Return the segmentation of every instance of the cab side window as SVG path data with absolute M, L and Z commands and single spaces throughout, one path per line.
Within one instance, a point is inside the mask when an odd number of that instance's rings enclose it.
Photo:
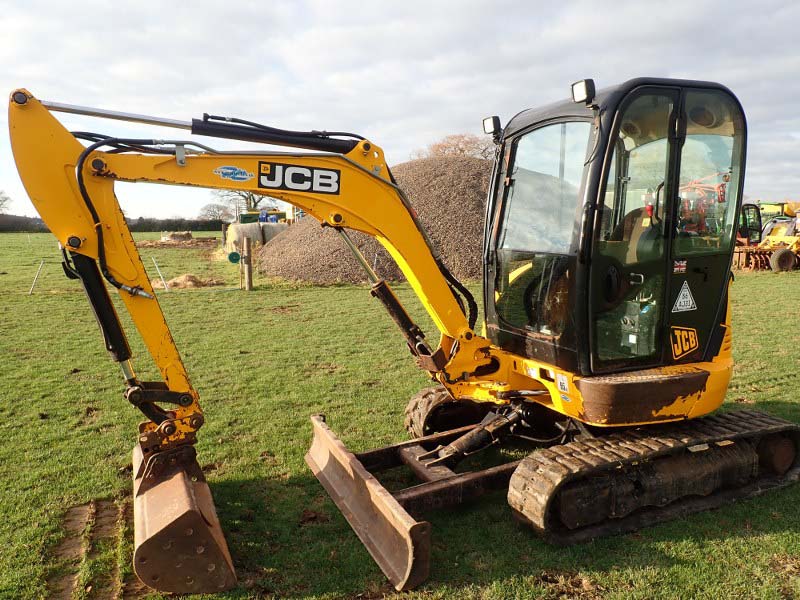
M 714 90 L 691 91 L 686 94 L 685 113 L 687 126 L 686 139 L 681 151 L 679 194 L 677 213 L 675 255 L 681 257 L 705 254 L 726 253 L 735 239 L 737 226 L 735 219 L 739 184 L 744 125 L 739 110 L 728 96 Z
M 571 320 L 569 297 L 572 277 L 568 258 L 574 246 L 581 205 L 579 195 L 591 126 L 589 122 L 572 121 L 544 126 L 521 137 L 516 143 L 513 161 L 508 170 L 507 189 L 497 241 L 496 259 L 495 304 L 499 317 L 513 327 L 542 335 L 558 337 L 565 331 Z

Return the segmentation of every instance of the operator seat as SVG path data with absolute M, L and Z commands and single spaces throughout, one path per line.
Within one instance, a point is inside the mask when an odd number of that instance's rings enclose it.
M 628 212 L 612 233 L 609 240 L 627 242 L 628 246 L 624 259 L 626 264 L 646 261 L 660 256 L 662 240 L 660 222 L 655 222 L 644 206 Z

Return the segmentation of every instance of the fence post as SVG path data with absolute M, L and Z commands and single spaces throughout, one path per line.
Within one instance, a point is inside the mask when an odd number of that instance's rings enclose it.
M 29 290 L 28 295 L 32 295 L 35 286 L 37 282 L 45 262 L 43 258 L 40 263 L 38 268 L 31 286 Z
M 242 260 L 244 267 L 244 287 L 246 291 L 252 291 L 253 286 L 252 277 L 252 263 L 251 250 L 252 252 L 251 238 L 247 237 L 243 237 L 243 249 Z

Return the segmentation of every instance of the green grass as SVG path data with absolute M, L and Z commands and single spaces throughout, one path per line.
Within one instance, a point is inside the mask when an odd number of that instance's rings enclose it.
M 215 465 L 208 477 L 242 585 L 227 598 L 290 597 L 342 598 L 391 596 L 391 588 L 302 460 L 310 440 L 309 414 L 325 411 L 333 428 L 351 449 L 361 450 L 405 439 L 401 415 L 407 399 L 428 382 L 413 363 L 395 326 L 364 288 L 356 286 L 312 287 L 263 283 L 252 293 L 214 289 L 160 292 L 159 298 L 207 414 L 198 449 L 201 465 Z M 132 485 L 127 467 L 139 416 L 122 398 L 122 377 L 105 352 L 90 309 L 78 284 L 63 277 L 54 240 L 49 234 L 5 234 L 0 237 L 0 542 L 0 598 L 46 598 L 46 579 L 63 566 L 51 557 L 62 536 L 61 520 L 68 507 L 100 498 L 125 498 Z M 407 598 L 556 598 L 561 597 L 658 598 L 791 597 L 800 595 L 800 523 L 796 515 L 800 485 L 745 502 L 623 536 L 568 548 L 550 547 L 515 524 L 502 494 L 494 494 L 476 503 L 429 515 L 434 527 L 431 579 Z M 736 370 L 727 403 L 751 406 L 800 422 L 795 383 L 800 332 L 794 322 L 800 286 L 800 273 L 738 275 L 732 292 Z M 230 287 L 238 284 L 238 270 L 227 262 L 211 259 L 205 250 L 144 249 L 142 253 L 147 270 L 154 278 L 153 256 L 168 279 L 186 272 L 224 278 Z M 90 560 L 79 567 L 80 597 L 93 597 L 84 586 L 116 569 L 130 574 L 130 530 L 126 541 L 101 543 Z M 128 320 L 124 319 L 136 357 L 135 364 L 142 378 L 157 376 Z M 404 284 L 397 291 L 434 340 L 435 333 Z M 317 522 L 301 525 L 302 511 L 308 507 L 324 516 Z M 33 295 L 27 293 L 41 258 L 47 260 Z

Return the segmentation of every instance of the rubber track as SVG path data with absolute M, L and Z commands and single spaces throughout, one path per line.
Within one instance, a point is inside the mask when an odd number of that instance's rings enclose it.
M 508 501 L 517 518 L 531 526 L 549 542 L 562 545 L 586 541 L 601 536 L 625 533 L 660 522 L 723 505 L 739 499 L 759 495 L 769 490 L 788 485 L 800 479 L 800 453 L 785 476 L 767 476 L 759 478 L 742 488 L 722 490 L 705 497 L 685 497 L 663 507 L 644 507 L 625 517 L 570 530 L 560 524 L 551 512 L 557 504 L 557 493 L 566 483 L 600 474 L 621 467 L 680 453 L 689 447 L 719 442 L 751 439 L 777 433 L 788 433 L 794 440 L 796 448 L 800 443 L 800 426 L 757 411 L 739 410 L 690 421 L 612 434 L 606 437 L 577 441 L 536 451 L 525 458 L 513 474 L 509 484 Z
M 406 429 L 413 438 L 423 437 L 434 432 L 430 431 L 425 431 L 425 422 L 429 413 L 435 408 L 442 404 L 453 401 L 447 392 L 443 387 L 437 386 L 438 387 L 425 388 L 413 396 L 405 408 L 405 419 L 404 424 Z

